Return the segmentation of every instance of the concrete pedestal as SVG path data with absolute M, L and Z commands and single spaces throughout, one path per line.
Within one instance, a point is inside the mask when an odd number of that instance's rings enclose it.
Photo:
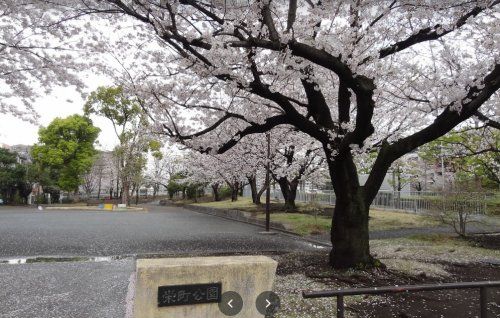
M 264 317 L 256 310 L 256 299 L 260 293 L 272 290 L 277 266 L 277 262 L 268 257 L 262 256 L 231 256 L 227 257 L 206 257 L 151 259 L 143 259 L 137 260 L 137 266 L 134 305 L 134 318 L 206 318 L 228 317 L 221 313 L 217 303 L 187 305 L 163 307 L 158 307 L 158 286 L 167 286 L 218 283 L 222 283 L 222 293 L 229 291 L 237 292 L 243 298 L 243 307 L 240 313 L 233 317 L 247 318 Z

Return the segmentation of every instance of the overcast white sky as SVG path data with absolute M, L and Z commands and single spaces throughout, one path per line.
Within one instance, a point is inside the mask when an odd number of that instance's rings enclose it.
M 79 92 L 77 92 L 73 86 L 66 88 L 55 88 L 51 95 L 39 99 L 35 104 L 35 108 L 40 116 L 39 124 L 46 127 L 54 118 L 59 117 L 63 118 L 72 115 L 76 113 L 83 114 L 83 107 L 84 101 Z M 31 145 L 37 142 L 39 126 L 34 125 L 14 117 L 10 115 L 0 114 L 0 144 L 14 145 L 19 144 Z M 117 143 L 117 139 L 114 133 L 110 122 L 104 118 L 92 117 L 94 124 L 100 128 L 101 132 L 98 139 L 99 144 L 98 149 L 111 150 Z M 99 85 L 110 85 L 105 79 L 92 79 L 89 91 L 96 89 Z

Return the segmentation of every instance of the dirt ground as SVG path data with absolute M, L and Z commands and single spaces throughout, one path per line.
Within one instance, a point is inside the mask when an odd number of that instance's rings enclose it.
M 412 284 L 443 283 L 466 281 L 500 280 L 500 265 L 496 263 L 490 265 L 486 262 L 478 263 L 470 263 L 444 262 L 440 260 L 428 263 L 429 271 L 425 268 L 420 272 L 409 274 L 402 271 L 386 268 L 380 268 L 361 271 L 334 271 L 327 264 L 327 250 L 323 250 L 313 254 L 291 254 L 275 256 L 279 262 L 277 273 L 279 277 L 297 277 L 302 276 L 312 289 L 322 289 L 335 288 L 388 286 Z M 408 317 L 415 318 L 419 317 L 426 318 L 440 317 L 447 318 L 460 318 L 479 317 L 479 289 L 469 290 L 450 290 L 399 294 L 376 296 L 361 296 L 345 297 L 347 312 L 345 317 L 359 317 L 365 318 L 374 317 L 387 318 L 392 317 L 403 318 Z M 312 317 L 335 317 L 335 298 L 321 299 L 322 303 L 311 303 L 311 311 L 323 306 L 323 310 L 318 310 Z M 488 302 L 489 318 L 500 317 L 500 288 L 488 290 Z M 499 250 L 500 236 L 479 236 L 471 239 L 474 245 L 486 249 Z M 430 275 L 432 266 L 437 264 L 447 272 L 446 276 Z M 276 317 L 304 317 L 299 313 L 295 313 L 287 308 L 283 308 L 283 313 Z M 282 303 L 286 307 L 288 303 L 285 298 Z M 305 300 L 295 299 L 298 303 Z
M 447 317 L 458 318 L 462 317 L 466 318 L 479 316 L 479 290 L 475 289 L 469 290 L 450 290 L 426 292 L 411 293 L 399 295 L 393 295 L 373 297 L 366 297 L 361 303 L 351 306 L 352 311 L 359 317 L 398 317 L 403 318 L 410 317 L 414 318 L 419 317 Z M 387 285 L 394 285 L 406 283 L 416 284 L 429 283 L 494 280 L 500 280 L 500 266 L 476 265 L 461 266 L 449 265 L 445 267 L 453 276 L 445 280 L 438 280 L 422 278 L 406 278 L 399 279 L 390 275 L 378 282 Z M 500 288 L 495 289 L 490 289 L 488 293 L 488 303 L 489 317 L 500 317 Z

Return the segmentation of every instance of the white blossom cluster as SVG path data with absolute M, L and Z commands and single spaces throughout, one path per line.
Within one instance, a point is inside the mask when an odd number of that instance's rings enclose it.
M 77 83 L 66 65 L 75 63 L 74 52 L 67 54 L 62 48 L 81 49 L 88 65 L 112 77 L 140 99 L 159 130 L 190 148 L 211 153 L 223 152 L 255 133 L 260 134 L 272 128 L 278 139 L 294 136 L 293 144 L 302 149 L 304 141 L 282 128 L 296 127 L 308 136 L 308 142 L 319 139 L 334 158 L 343 139 L 365 128 L 358 126 L 356 119 L 366 115 L 366 109 L 359 109 L 358 86 L 350 83 L 364 77 L 373 81 L 373 114 L 369 120 L 375 131 L 348 144 L 352 152 L 358 154 L 371 150 L 384 140 L 393 143 L 428 126 L 445 109 L 460 112 L 484 86 L 483 79 L 500 61 L 500 6 L 497 1 L 480 0 L 457 3 L 451 0 L 351 1 L 324 1 L 318 5 L 306 0 L 298 1 L 297 10 L 291 10 L 288 1 L 249 1 L 233 3 L 167 0 L 118 1 L 104 0 L 36 0 L 28 2 L 8 0 L 1 3 L 0 80 L 2 84 L 0 107 L 6 112 L 5 101 L 14 94 L 29 106 L 39 85 L 44 88 Z M 343 82 L 350 85 L 349 118 L 341 118 L 339 88 Z M 498 92 L 481 106 L 482 112 L 498 117 Z M 317 114 L 314 109 L 322 102 L 310 100 L 312 94 L 321 94 L 325 107 Z M 306 119 L 317 131 L 296 124 L 292 118 Z M 241 160 L 241 152 L 227 153 L 227 161 Z M 298 167 L 280 167 L 280 174 L 288 175 Z M 304 88 L 308 85 L 314 87 L 310 92 Z M 19 5 L 27 6 L 28 10 L 20 10 Z M 89 59 L 89 52 L 93 52 L 95 59 Z M 279 122 L 285 114 L 288 121 Z M 14 28 L 5 27 L 14 22 Z

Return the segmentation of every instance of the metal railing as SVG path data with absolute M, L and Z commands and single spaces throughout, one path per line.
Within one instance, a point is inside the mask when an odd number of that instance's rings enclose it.
M 481 282 L 461 282 L 457 283 L 435 284 L 416 285 L 394 286 L 359 288 L 353 288 L 333 290 L 317 291 L 303 291 L 303 298 L 314 298 L 337 297 L 337 318 L 344 318 L 344 296 L 365 295 L 373 295 L 397 293 L 430 291 L 456 289 L 479 289 L 480 295 L 480 318 L 487 318 L 488 313 L 487 302 L 487 288 L 491 288 L 500 287 L 500 281 L 485 281 Z
M 371 207 L 383 209 L 398 210 L 415 213 L 429 213 L 437 208 L 435 207 L 444 208 L 452 212 L 466 206 L 474 214 L 485 214 L 487 206 L 487 195 L 478 193 L 474 198 L 460 199 L 460 193 L 454 193 L 452 199 L 449 194 L 444 194 L 440 192 L 415 192 L 417 191 L 408 192 L 388 191 L 384 190 L 378 192 L 371 205 Z M 335 205 L 336 199 L 334 191 L 308 192 L 297 190 L 296 202 L 315 202 L 327 205 Z M 281 192 L 278 188 L 271 188 L 271 198 L 279 200 L 283 200 L 283 196 Z M 249 188 L 245 187 L 243 196 L 252 197 Z M 472 196 L 468 192 L 467 196 Z

